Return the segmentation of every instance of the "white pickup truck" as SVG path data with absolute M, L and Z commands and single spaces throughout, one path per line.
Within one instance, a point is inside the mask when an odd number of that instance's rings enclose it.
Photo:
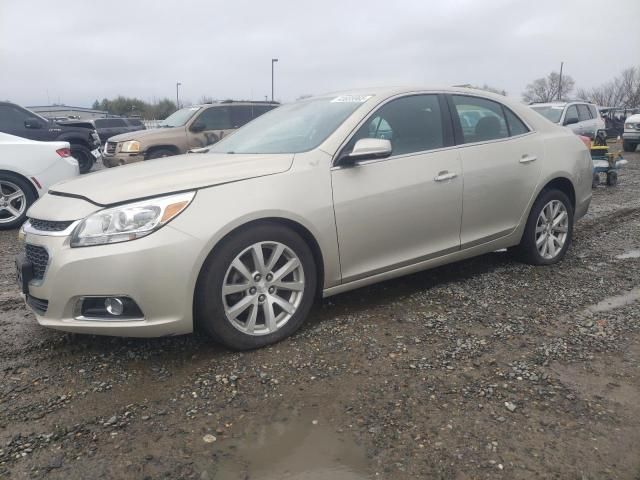
M 640 142 L 640 114 L 636 114 L 631 116 L 626 119 L 624 124 L 623 141 L 623 148 L 625 152 L 634 152 Z

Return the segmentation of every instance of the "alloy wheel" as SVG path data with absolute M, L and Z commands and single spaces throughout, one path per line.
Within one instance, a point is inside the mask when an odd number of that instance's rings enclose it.
M 0 180 L 0 224 L 9 223 L 16 221 L 21 216 L 24 214 L 27 205 L 26 196 L 22 189 L 14 183 L 6 180 Z
M 246 334 L 258 336 L 271 334 L 282 328 L 296 312 L 301 303 L 305 287 L 305 279 L 302 263 L 294 251 L 283 243 L 266 241 L 256 243 L 245 249 L 232 261 L 225 275 L 221 292 L 226 317 L 235 328 Z
M 539 253 L 544 259 L 551 260 L 558 256 L 561 252 L 567 241 L 569 228 L 569 216 L 565 206 L 560 200 L 552 200 L 543 207 L 537 219 L 535 233 L 536 247 Z

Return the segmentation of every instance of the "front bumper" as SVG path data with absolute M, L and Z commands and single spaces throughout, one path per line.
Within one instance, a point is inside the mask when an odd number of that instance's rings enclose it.
M 640 131 L 631 131 L 625 130 L 623 133 L 623 140 L 630 141 L 635 141 L 640 142 Z
M 103 150 L 102 156 L 102 160 L 104 165 L 108 167 L 113 167 L 143 161 L 146 159 L 144 153 L 117 153 L 108 155 Z
M 50 256 L 43 279 L 31 281 L 29 285 L 29 295 L 39 300 L 49 301 L 45 314 L 34 310 L 38 323 L 43 326 L 65 331 L 88 334 L 143 337 L 153 337 L 185 334 L 193 331 L 192 311 L 195 282 L 198 274 L 193 271 L 203 244 L 196 239 L 168 225 L 146 237 L 132 241 L 108 245 L 74 248 L 69 247 L 69 236 L 53 236 L 37 235 L 27 232 L 25 236 L 25 243 L 44 247 Z M 143 319 L 117 321 L 85 319 L 78 314 L 78 303 L 82 298 L 92 296 L 127 296 L 134 300 L 143 312 Z

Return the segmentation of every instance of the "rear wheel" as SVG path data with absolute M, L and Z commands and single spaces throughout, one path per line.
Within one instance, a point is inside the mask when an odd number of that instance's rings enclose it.
M 173 156 L 177 153 L 169 149 L 163 149 L 165 148 L 161 149 L 157 149 L 152 151 L 147 155 L 145 159 L 147 160 Z
M 634 143 L 629 141 L 623 140 L 623 150 L 626 152 L 635 152 L 637 145 L 637 143 Z
M 616 171 L 614 170 L 610 170 L 607 174 L 607 185 L 613 187 L 617 185 L 618 181 L 618 175 Z
M 88 173 L 91 169 L 95 163 L 95 159 L 93 155 L 89 149 L 85 146 L 77 144 L 71 144 L 70 148 L 71 154 L 78 162 L 79 167 L 79 171 L 81 174 Z
M 520 245 L 516 249 L 518 256 L 526 263 L 534 265 L 549 265 L 557 263 L 563 259 L 571 242 L 573 227 L 573 218 L 574 214 L 572 205 L 566 194 L 559 190 L 545 190 L 538 197 L 531 210 Z
M 32 190 L 26 181 L 16 175 L 8 173 L 0 173 L 0 230 L 12 229 L 20 226 L 26 220 L 26 213 L 31 204 L 36 200 L 35 196 Z
M 197 324 L 213 337 L 230 348 L 241 350 L 257 348 L 282 340 L 296 331 L 303 323 L 314 301 L 316 286 L 316 268 L 311 251 L 305 241 L 294 231 L 273 223 L 266 223 L 231 234 L 207 259 L 199 278 L 196 294 L 195 310 Z

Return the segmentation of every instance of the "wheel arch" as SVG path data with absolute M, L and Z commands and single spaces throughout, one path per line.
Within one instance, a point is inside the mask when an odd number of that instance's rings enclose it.
M 179 149 L 176 145 L 170 144 L 161 144 L 157 145 L 154 145 L 147 148 L 144 154 L 146 159 L 147 158 L 149 154 L 155 151 L 163 149 L 172 151 L 175 155 L 179 155 L 181 153 Z
M 556 189 L 561 191 L 567 195 L 571 201 L 572 207 L 575 212 L 576 204 L 576 193 L 575 188 L 572 181 L 568 178 L 564 176 L 559 176 L 549 181 L 541 188 L 536 197 L 536 199 L 546 190 Z
M 0 175 L 4 174 L 8 174 L 17 177 L 26 182 L 29 186 L 33 194 L 35 199 L 39 199 L 40 195 L 36 187 L 30 179 L 26 176 L 20 173 L 10 170 L 0 168 Z

